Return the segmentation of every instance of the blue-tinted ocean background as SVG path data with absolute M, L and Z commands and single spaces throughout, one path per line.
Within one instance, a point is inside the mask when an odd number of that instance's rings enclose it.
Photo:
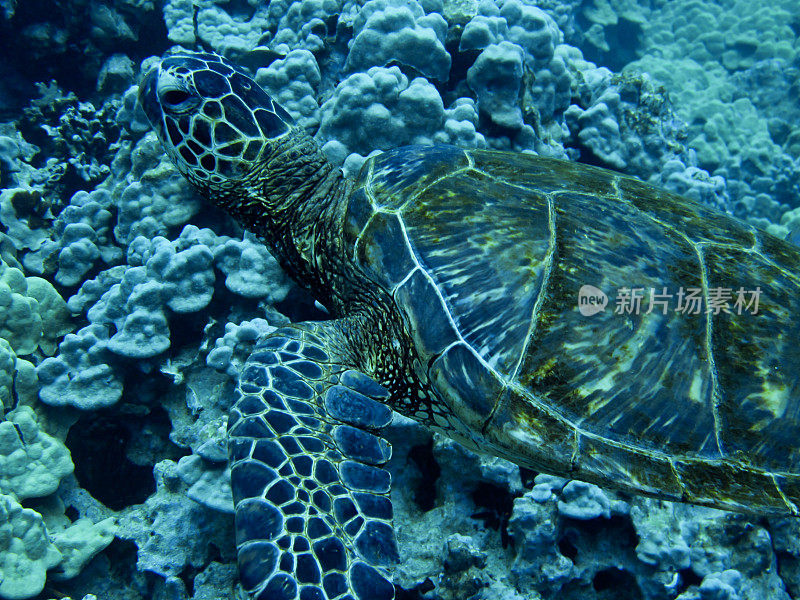
M 297 0 L 206 2 L 188 0 L 0 0 L 0 407 L 0 599 L 211 600 L 237 597 L 233 520 L 223 435 L 238 369 L 259 336 L 286 322 L 325 317 L 310 297 L 285 276 L 263 246 L 216 209 L 201 203 L 164 154 L 136 101 L 138 76 L 173 46 L 214 51 L 242 66 L 351 174 L 371 153 L 411 143 L 443 143 L 548 155 L 616 169 L 741 217 L 780 237 L 800 242 L 800 1 L 791 0 Z M 787 600 L 800 597 L 800 523 L 790 519 L 764 519 L 622 495 L 588 484 L 532 473 L 501 459 L 480 456 L 409 421 L 397 420 L 387 434 L 394 447 L 392 495 L 402 563 L 394 570 L 399 599 Z

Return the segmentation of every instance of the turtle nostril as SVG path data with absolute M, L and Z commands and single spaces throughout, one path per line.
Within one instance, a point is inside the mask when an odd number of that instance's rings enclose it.
M 190 99 L 191 95 L 187 92 L 180 90 L 170 90 L 165 92 L 162 96 L 162 102 L 168 105 L 177 106 L 181 104 Z

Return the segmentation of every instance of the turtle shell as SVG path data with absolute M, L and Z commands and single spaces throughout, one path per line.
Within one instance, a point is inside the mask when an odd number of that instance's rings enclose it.
M 360 173 L 346 219 L 346 234 L 358 266 L 393 296 L 426 373 L 420 374 L 453 417 L 443 428 L 488 450 L 531 468 L 667 498 L 726 508 L 797 514 L 800 496 L 800 250 L 728 215 L 604 169 L 531 155 L 436 146 L 403 148 L 370 158 Z M 595 293 L 596 311 L 581 309 L 580 289 Z

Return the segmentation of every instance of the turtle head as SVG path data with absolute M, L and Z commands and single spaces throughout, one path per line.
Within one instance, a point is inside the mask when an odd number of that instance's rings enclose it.
M 139 101 L 168 155 L 182 173 L 202 192 L 211 195 L 219 191 L 235 187 L 250 177 L 271 154 L 276 142 L 295 128 L 293 120 L 251 77 L 215 54 L 182 52 L 164 58 L 144 76 L 140 84 Z

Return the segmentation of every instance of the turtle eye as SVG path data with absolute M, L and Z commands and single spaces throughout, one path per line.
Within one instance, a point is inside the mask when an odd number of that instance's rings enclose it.
M 162 103 L 168 107 L 174 109 L 179 109 L 192 98 L 191 94 L 182 90 L 173 89 L 165 91 L 161 96 Z

